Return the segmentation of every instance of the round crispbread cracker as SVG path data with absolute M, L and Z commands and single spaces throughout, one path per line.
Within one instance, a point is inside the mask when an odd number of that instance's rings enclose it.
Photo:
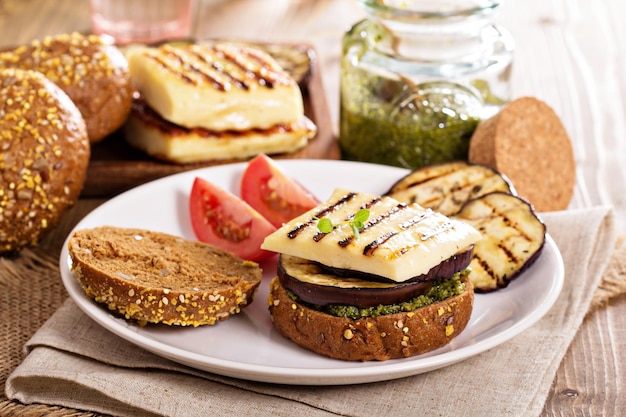
M 560 119 L 551 107 L 541 100 L 531 97 L 523 97 L 510 102 L 500 112 L 479 124 L 471 139 L 469 149 L 469 162 L 490 167 L 507 176 L 512 182 L 520 196 L 530 201 L 537 211 L 554 211 L 567 209 L 573 195 L 576 175 L 576 168 L 573 150 L 569 136 Z

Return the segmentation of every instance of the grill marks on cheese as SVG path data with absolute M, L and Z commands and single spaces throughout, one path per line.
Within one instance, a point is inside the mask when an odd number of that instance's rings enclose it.
M 288 237 L 291 239 L 295 238 L 306 228 L 317 224 L 317 219 L 324 217 L 330 213 L 337 210 L 340 206 L 345 204 L 355 197 L 357 193 L 348 193 L 343 197 L 335 203 L 316 213 L 306 222 L 299 225 L 289 232 L 288 233 Z M 326 233 L 318 232 L 313 236 L 313 241 L 319 242 L 323 237 L 327 235 Z M 351 214 L 348 219 L 352 218 L 355 214 Z
M 173 47 L 165 45 L 161 50 L 165 53 L 149 55 L 151 59 L 158 63 L 161 67 L 188 84 L 196 86 L 200 85 L 204 82 L 209 82 L 216 90 L 225 92 L 233 88 L 237 88 L 248 91 L 254 83 L 266 88 L 272 88 L 280 83 L 286 85 L 290 83 L 277 69 L 275 64 L 249 49 L 235 53 L 224 45 L 213 45 L 200 51 L 196 45 L 190 45 L 184 48 L 180 47 Z
M 398 204 L 377 215 L 376 217 L 367 221 L 364 225 L 360 232 L 360 238 L 370 238 L 361 253 L 365 256 L 373 256 L 375 251 L 385 243 L 400 233 L 397 231 L 386 232 L 379 236 L 375 237 L 368 236 L 368 232 L 375 226 L 384 222 L 394 222 L 395 218 L 401 211 L 410 209 L 410 206 L 404 203 L 398 203 Z M 324 217 L 336 210 L 356 196 L 357 194 L 351 192 L 334 204 L 317 213 L 307 222 L 299 225 L 287 233 L 289 239 L 295 239 L 306 227 L 313 227 L 317 229 L 317 219 Z M 420 234 L 418 227 L 420 222 L 434 215 L 433 210 L 425 210 L 410 219 L 399 224 L 398 227 L 403 231 L 407 231 L 411 229 L 415 229 L 415 233 Z M 421 233 L 420 240 L 422 242 L 434 237 L 439 233 L 443 233 L 447 230 L 452 227 L 452 222 L 447 222 L 435 231 L 430 233 Z M 345 248 L 355 241 L 355 235 L 351 235 L 337 241 L 339 248 Z M 377 203 L 381 203 L 381 197 L 376 197 L 358 207 L 361 209 L 369 209 Z M 396 250 L 393 257 L 398 257 L 410 251 L 412 246 L 402 247 Z M 313 237 L 314 241 L 318 242 L 330 233 L 317 232 Z M 344 218 L 344 221 L 350 221 L 354 216 L 354 212 Z M 417 240 L 414 245 L 421 244 Z
M 351 269 L 383 276 L 394 281 L 401 282 L 426 272 L 436 265 L 479 240 L 482 236 L 469 225 L 416 205 L 401 203 L 391 198 L 340 190 L 336 190 L 327 202 L 289 222 L 265 240 L 263 247 L 269 250 L 316 261 L 332 267 Z M 370 217 L 356 239 L 350 226 L 344 223 L 351 220 L 357 211 L 364 208 L 370 210 Z M 317 229 L 317 220 L 327 216 L 336 226 L 330 233 L 324 234 Z
M 272 56 L 258 49 L 234 43 L 218 42 L 197 44 L 173 43 L 154 47 L 138 46 L 130 47 L 126 53 L 131 74 L 137 90 L 149 106 L 165 120 L 188 129 L 200 128 L 218 131 L 249 132 L 253 129 L 267 129 L 275 126 L 297 123 L 304 118 L 304 106 L 300 88 L 293 78 L 284 70 Z M 310 133 L 306 131 L 285 138 L 288 145 L 304 146 Z M 290 152 L 294 146 L 279 146 L 280 149 L 266 149 L 266 153 Z

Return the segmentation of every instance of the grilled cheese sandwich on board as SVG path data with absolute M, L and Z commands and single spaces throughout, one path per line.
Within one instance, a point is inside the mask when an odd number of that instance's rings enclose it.
M 467 276 L 473 245 L 481 239 L 481 234 L 468 224 L 445 216 L 415 204 L 405 204 L 388 197 L 337 189 L 326 202 L 287 223 L 265 239 L 261 248 L 280 253 L 276 278 L 271 282 L 269 306 L 274 325 L 280 333 L 305 348 L 335 358 L 349 360 L 382 360 L 411 356 L 429 351 L 448 343 L 466 327 L 473 307 L 473 288 Z M 367 209 L 369 216 L 356 235 L 352 223 L 357 212 Z M 328 232 L 321 232 L 318 221 L 327 217 L 334 227 Z
M 316 126 L 305 116 L 302 95 L 297 83 L 271 56 L 258 49 L 233 43 L 216 42 L 199 44 L 186 43 L 166 44 L 154 47 L 140 46 L 129 48 L 126 54 L 129 62 L 129 68 L 138 92 L 132 114 L 125 126 L 125 136 L 131 144 L 158 158 L 180 163 L 250 157 L 259 153 L 276 153 L 293 152 L 306 145 L 316 132 Z

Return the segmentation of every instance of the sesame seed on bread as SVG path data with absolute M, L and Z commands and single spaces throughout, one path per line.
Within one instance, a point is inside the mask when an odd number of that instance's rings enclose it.
M 29 44 L 20 46 L 12 50 L 0 53 L 0 67 L 10 67 L 38 71 L 60 87 L 74 102 L 86 121 L 88 135 L 91 143 L 99 141 L 120 127 L 126 119 L 131 109 L 133 89 L 126 59 L 114 45 L 107 44 L 98 36 L 72 33 L 52 36 L 34 40 Z
M 2 174 L 0 178 L 0 255 L 17 255 L 23 248 L 36 246 L 47 233 L 57 225 L 67 210 L 76 203 L 85 181 L 90 153 L 90 148 L 84 120 L 76 106 L 60 88 L 38 72 L 7 68 L 0 68 L 0 170 Z
M 159 232 L 139 229 L 103 226 L 90 229 L 82 229 L 73 233 L 68 244 L 72 264 L 71 268 L 87 296 L 129 319 L 136 320 L 139 324 L 154 323 L 187 326 L 212 325 L 237 313 L 252 301 L 261 280 L 262 271 L 256 263 L 240 259 L 231 253 L 210 245 Z

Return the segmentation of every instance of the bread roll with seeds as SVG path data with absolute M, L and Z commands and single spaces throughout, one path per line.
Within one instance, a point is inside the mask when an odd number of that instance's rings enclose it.
M 153 323 L 186 326 L 212 325 L 237 313 L 252 301 L 261 280 L 262 271 L 256 263 L 240 259 L 231 253 L 211 245 L 185 239 L 160 232 L 138 229 L 104 226 L 95 228 L 79 230 L 73 233 L 68 242 L 72 263 L 71 268 L 87 296 L 129 319 L 135 320 L 140 324 Z
M 14 67 L 39 71 L 64 90 L 77 106 L 85 119 L 90 142 L 94 144 L 120 127 L 126 119 L 131 109 L 133 89 L 126 59 L 115 46 L 106 44 L 100 37 L 93 35 L 86 36 L 78 33 L 71 33 L 48 37 L 0 54 L 0 67 Z
M 0 167 L 2 174 L 0 178 L 0 255 L 17 255 L 23 248 L 37 245 L 46 234 L 57 225 L 69 207 L 76 203 L 85 181 L 90 152 L 85 123 L 78 109 L 66 94 L 57 86 L 38 72 L 15 69 L 0 69 Z
M 461 281 L 465 284 L 464 291 L 458 295 L 411 311 L 358 319 L 333 316 L 314 309 L 303 303 L 294 301 L 280 282 L 278 276 L 270 282 L 269 309 L 274 327 L 284 336 L 308 350 L 336 359 L 356 361 L 386 360 L 409 357 L 428 352 L 448 344 L 465 329 L 472 313 L 474 298 L 473 287 L 468 277 L 464 276 Z

